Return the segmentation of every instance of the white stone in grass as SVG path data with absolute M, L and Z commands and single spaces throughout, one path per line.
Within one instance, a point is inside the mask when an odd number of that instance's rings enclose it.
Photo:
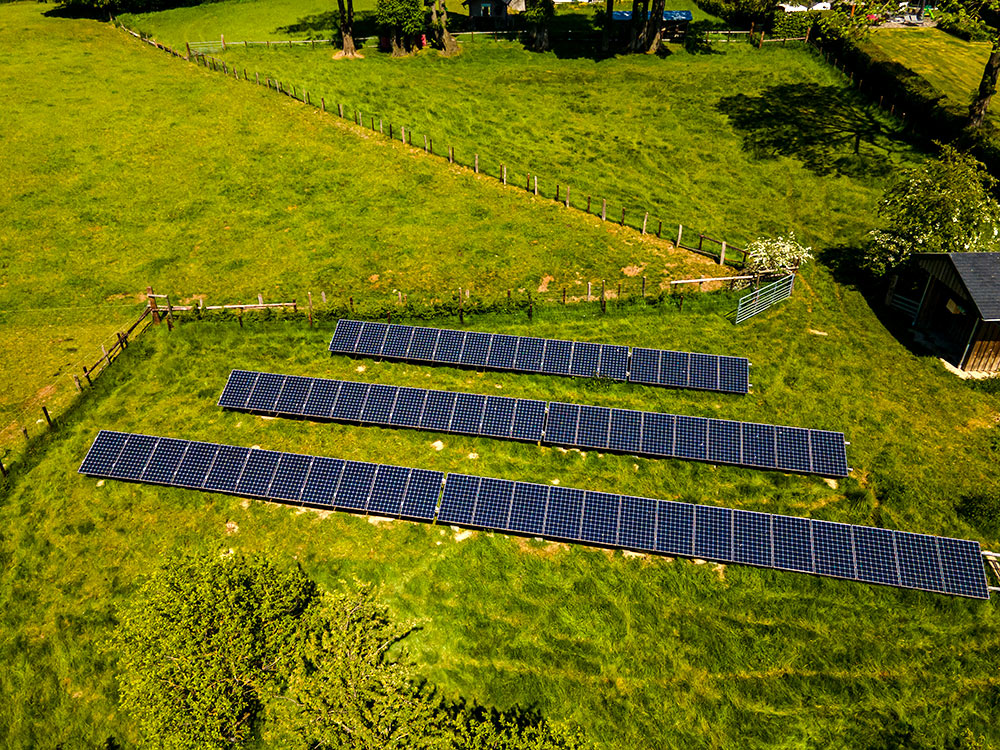
M 40 418 L 36 420 L 36 424 L 41 424 L 45 422 L 45 420 L 41 418 Z
M 97 487 L 101 487 L 104 486 L 105 482 L 105 480 L 101 479 L 102 480 L 98 480 L 96 484 Z
M 810 334 L 820 336 L 826 336 L 830 335 L 826 332 L 810 328 L 808 331 Z
M 648 556 L 644 553 L 641 553 L 629 550 L 623 550 L 623 556 L 627 558 L 644 558 Z
M 431 444 L 432 448 L 437 451 L 442 451 L 445 446 L 441 440 L 437 440 Z
M 258 449 L 258 450 L 262 447 L 259 445 L 254 445 L 250 447 L 252 448 L 250 449 Z
M 377 526 L 382 523 L 392 523 L 394 519 L 386 517 L 374 516 L 368 516 L 368 522 L 373 525 Z
M 637 464 L 633 464 L 634 470 L 636 472 L 640 471 L 639 470 L 639 465 Z
M 473 536 L 474 532 L 470 530 L 466 530 L 456 534 L 454 538 L 456 542 L 460 542 L 465 540 Z
M 468 458 L 474 460 L 479 458 L 479 454 L 476 452 L 471 452 L 468 454 Z
M 360 365 L 356 368 L 356 372 L 361 373 L 365 372 L 366 370 L 366 366 L 362 365 Z
M 495 383 L 495 388 L 500 389 L 502 389 L 503 388 L 502 384 L 498 383 L 496 385 Z
M 828 478 L 824 478 L 823 480 L 831 489 L 836 490 L 839 488 L 839 484 L 836 479 Z
M 260 418 L 263 420 L 271 421 L 272 420 L 276 420 L 277 418 L 278 417 L 270 416 L 261 416 Z
M 550 480 L 553 485 L 558 485 L 560 484 L 560 480 L 558 479 L 552 479 Z

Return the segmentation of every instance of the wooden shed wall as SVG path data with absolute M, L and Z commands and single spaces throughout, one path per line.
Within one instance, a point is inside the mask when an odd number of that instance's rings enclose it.
M 993 322 L 982 322 L 978 327 L 963 369 L 969 371 L 980 371 L 989 372 L 1000 371 L 1000 324 Z

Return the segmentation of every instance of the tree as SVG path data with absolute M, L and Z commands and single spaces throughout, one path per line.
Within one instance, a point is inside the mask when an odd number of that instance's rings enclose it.
M 803 246 L 796 238 L 794 232 L 790 232 L 787 236 L 779 236 L 775 238 L 759 238 L 749 243 L 747 249 L 746 271 L 757 272 L 796 268 L 802 263 L 813 257 L 810 247 Z
M 422 0 L 376 0 L 376 20 L 381 30 L 389 37 L 393 56 L 399 56 L 404 55 L 413 47 L 415 36 L 423 31 L 425 22 L 424 6 Z
M 531 50 L 540 52 L 548 50 L 550 46 L 549 26 L 555 14 L 554 0 L 526 0 L 526 8 L 522 15 L 527 27 L 528 45 Z
M 881 275 L 905 263 L 913 252 L 973 252 L 1000 250 L 1000 206 L 990 193 L 997 183 L 984 166 L 972 156 L 942 144 L 940 157 L 903 172 L 898 180 L 885 193 L 877 209 L 889 226 L 871 231 L 865 258 L 865 265 L 876 274 Z
M 991 52 L 987 60 L 978 89 L 969 108 L 968 127 L 974 130 L 980 128 L 984 123 L 992 98 L 996 92 L 998 80 L 1000 76 L 1000 33 L 993 33 Z
M 525 715 L 512 712 L 505 713 L 486 710 L 480 707 L 461 706 L 454 712 L 453 733 L 455 750 L 581 750 L 586 746 L 583 739 L 577 732 L 564 728 L 558 728 L 551 725 L 538 715 L 532 714 Z
M 448 20 L 446 4 L 446 0 L 426 0 L 431 9 L 431 28 L 435 44 L 442 51 L 445 56 L 452 56 L 460 51 L 458 43 L 448 29 Z
M 259 732 L 267 697 L 278 682 L 282 653 L 301 616 L 317 595 L 315 586 L 298 568 L 282 572 L 263 560 L 229 555 L 221 557 L 185 557 L 173 560 L 145 584 L 133 602 L 122 612 L 115 642 L 120 655 L 121 704 L 136 720 L 151 745 L 172 748 L 204 747 L 217 748 L 242 746 Z
M 346 9 L 345 6 L 345 0 L 338 0 L 339 12 L 339 23 L 342 40 L 342 51 L 344 57 L 354 57 L 358 55 L 355 46 L 353 36 L 353 27 L 354 17 L 353 0 L 346 0 Z
M 640 41 L 640 49 L 636 51 L 645 51 L 649 53 L 655 53 L 659 48 L 661 42 L 663 22 L 663 14 L 665 7 L 665 0 L 652 0 L 652 6 L 645 23 Z

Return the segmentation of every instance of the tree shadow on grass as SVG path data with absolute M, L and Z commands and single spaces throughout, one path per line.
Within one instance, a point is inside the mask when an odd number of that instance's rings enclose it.
M 302 17 L 293 23 L 276 28 L 272 33 L 280 35 L 290 35 L 304 34 L 308 38 L 316 39 L 325 38 L 340 41 L 339 11 L 335 10 Z M 357 43 L 361 38 L 377 36 L 377 25 L 374 11 L 355 11 L 354 15 L 353 34 Z
M 784 155 L 800 159 L 806 168 L 818 175 L 840 175 L 858 178 L 876 177 L 887 174 L 893 166 L 892 154 L 909 148 L 903 139 L 901 129 L 883 118 L 869 106 L 865 106 L 852 92 L 836 86 L 825 86 L 813 83 L 794 83 L 770 87 L 757 96 L 740 94 L 721 98 L 716 108 L 728 117 L 734 128 L 742 133 L 744 149 L 758 159 L 774 159 Z

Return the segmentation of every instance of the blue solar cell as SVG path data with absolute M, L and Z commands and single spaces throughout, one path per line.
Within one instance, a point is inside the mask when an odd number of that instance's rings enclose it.
M 406 493 L 403 497 L 403 508 L 400 514 L 404 518 L 416 518 L 422 521 L 434 521 L 434 513 L 437 508 L 438 497 L 441 493 L 441 483 L 444 479 L 444 475 L 439 471 L 428 471 L 424 469 L 414 469 L 410 474 L 410 480 L 406 487 Z
M 441 329 L 434 355 L 434 360 L 439 362 L 450 363 L 459 363 L 461 359 L 461 355 L 463 343 L 466 336 L 466 332 L 446 329 Z
M 779 426 L 776 429 L 776 466 L 781 469 L 803 473 L 808 473 L 811 469 L 811 463 L 809 445 L 809 431 L 805 429 Z
M 733 510 L 726 508 L 700 505 L 696 507 L 694 530 L 694 556 L 721 561 L 733 561 Z
M 554 486 L 550 488 L 545 524 L 544 536 L 557 539 L 576 540 L 580 539 L 580 530 L 584 498 L 585 494 L 583 490 Z
M 266 412 L 273 412 L 275 404 L 287 377 L 283 375 L 266 373 L 261 373 L 253 389 L 247 402 L 246 408 L 251 411 Z
M 547 375 L 569 375 L 569 364 L 573 356 L 573 341 L 559 341 L 555 339 L 545 339 L 545 357 L 542 361 L 542 371 Z
M 655 543 L 657 520 L 657 507 L 658 501 L 652 499 L 627 496 L 622 496 L 621 500 L 618 544 L 624 548 L 639 550 L 652 550 L 656 548 Z
M 329 347 L 331 352 L 337 352 L 352 353 L 356 350 L 357 340 L 360 334 L 363 324 L 361 321 L 341 319 L 338 322 L 333 338 Z
M 333 506 L 340 479 L 346 462 L 342 460 L 323 457 L 316 457 L 308 469 L 308 474 L 298 494 L 289 499 L 300 500 L 303 505 L 312 505 Z M 295 492 L 293 481 L 288 483 L 290 495 Z M 285 463 L 287 458 L 295 454 L 283 454 L 281 463 Z
M 628 368 L 628 347 L 617 345 L 601 345 L 601 349 L 599 371 L 599 376 L 619 381 L 626 381 Z
M 457 395 L 455 407 L 449 431 L 466 434 L 479 434 L 486 402 L 486 397 L 478 394 L 459 393 Z
M 517 482 L 515 486 L 512 501 L 508 527 L 512 531 L 533 535 L 542 535 L 544 530 L 544 522 L 549 490 L 549 486 Z
M 517 399 L 491 396 L 487 400 L 479 434 L 503 438 L 510 437 L 512 429 Z
M 420 427 L 427 430 L 448 431 L 456 399 L 456 393 L 438 391 L 429 391 L 425 405 Z
M 900 584 L 892 531 L 879 528 L 857 526 L 853 528 L 857 576 L 859 580 L 896 586 Z
M 811 524 L 809 519 L 777 515 L 773 517 L 772 525 L 774 560 L 774 566 L 780 569 L 794 570 L 806 572 L 814 572 L 813 545 L 811 534 Z
M 541 372 L 545 346 L 545 339 L 523 337 L 518 339 L 518 345 L 514 369 L 524 372 Z
M 708 419 L 708 460 L 714 463 L 742 464 L 742 452 L 740 423 L 734 421 L 713 419 Z
M 926 535 L 895 531 L 895 537 L 901 583 L 903 586 L 928 591 L 946 591 L 936 537 Z
M 659 384 L 664 386 L 682 388 L 688 387 L 690 379 L 690 354 L 685 352 L 663 351 L 661 358 L 659 378 Z
M 112 468 L 111 475 L 116 478 L 128 480 L 134 480 L 140 477 L 156 446 L 158 438 L 150 436 L 133 434 L 128 439 Z
M 306 455 L 283 453 L 268 492 L 270 498 L 296 502 L 300 501 L 306 481 L 311 474 L 310 467 L 314 462 L 314 457 Z M 315 461 L 321 461 L 317 457 Z
M 618 452 L 636 454 L 641 451 L 642 426 L 642 412 L 614 409 L 611 411 L 609 449 Z
M 491 478 L 483 478 L 480 484 L 473 517 L 473 524 L 488 529 L 507 529 L 515 483 L 511 481 Z
M 675 436 L 675 424 L 676 420 L 674 415 L 650 412 L 645 412 L 643 416 L 641 449 L 642 453 L 657 456 L 675 456 L 674 450 Z
M 733 558 L 735 562 L 763 567 L 772 567 L 771 515 L 757 512 L 735 510 L 733 521 Z
M 609 433 L 611 410 L 603 407 L 581 406 L 576 441 L 577 446 L 599 449 L 606 449 L 609 444 Z
M 597 377 L 600 361 L 601 347 L 597 344 L 580 342 L 576 342 L 573 346 L 570 368 L 570 374 L 575 376 L 588 377 Z
M 481 332 L 468 332 L 466 336 L 461 356 L 461 363 L 465 365 L 476 367 L 484 367 L 488 362 L 491 343 L 493 335 Z
M 274 406 L 274 411 L 283 414 L 301 415 L 308 395 L 314 381 L 310 378 L 295 376 L 288 376 L 281 392 Z
M 744 423 L 742 432 L 743 454 L 744 465 L 756 467 L 774 468 L 776 464 L 775 442 L 775 426 L 753 423 Z
M 978 542 L 945 538 L 940 538 L 939 548 L 946 591 L 951 594 L 985 599 L 989 598 L 980 546 Z
M 545 422 L 545 416 L 546 402 L 527 399 L 517 399 L 513 422 L 513 427 L 511 435 L 512 439 L 536 442 L 541 441 Z
M 230 374 L 225 387 L 218 401 L 219 406 L 225 408 L 244 408 L 255 383 L 260 373 L 241 370 L 233 370 Z
M 204 490 L 228 493 L 234 493 L 249 452 L 248 448 L 242 447 L 220 445 L 207 477 L 203 486 Z
M 79 469 L 79 473 L 95 476 L 110 476 L 110 471 L 126 443 L 129 437 L 129 433 L 124 433 L 101 430 L 96 437 Z
M 171 484 L 173 477 L 188 446 L 188 441 L 166 438 L 161 438 L 158 443 L 141 477 L 141 481 L 158 484 Z
M 381 350 L 381 356 L 387 358 L 406 358 L 415 329 L 409 326 L 391 325 L 388 328 L 385 340 Z
M 251 449 L 236 489 L 236 494 L 262 498 L 268 497 L 268 491 L 279 460 L 282 454 L 274 451 Z
M 692 556 L 694 552 L 694 527 L 695 505 L 691 504 L 668 501 L 659 501 L 657 511 L 656 551 L 662 553 Z
M 513 369 L 515 362 L 517 352 L 518 338 L 513 336 L 501 334 L 494 334 L 487 365 L 491 368 L 502 369 Z
M 690 357 L 690 375 L 689 388 L 709 390 L 718 390 L 719 382 L 719 358 L 715 355 L 692 353 Z
M 400 388 L 392 414 L 391 424 L 400 426 L 415 427 L 420 425 L 424 404 L 429 392 L 423 389 Z
M 585 495 L 580 536 L 582 540 L 597 544 L 609 546 L 616 545 L 618 538 L 618 525 L 621 500 L 619 495 L 591 491 L 587 491 Z
M 190 442 L 171 483 L 181 487 L 199 489 L 204 485 L 206 476 L 218 450 L 219 445 L 208 443 Z
M 747 394 L 749 387 L 749 361 L 744 358 L 721 356 L 719 360 L 719 389 L 724 392 L 742 394 Z
M 676 438 L 674 451 L 677 457 L 695 460 L 706 460 L 707 452 L 708 420 L 704 418 L 683 416 L 676 416 Z
M 395 517 L 400 515 L 405 492 L 410 475 L 411 469 L 402 467 L 386 465 L 379 465 L 371 491 L 367 510 L 368 514 L 391 516 Z
M 552 444 L 569 445 L 576 445 L 577 426 L 580 413 L 580 405 L 551 402 L 549 406 L 545 431 L 544 442 Z
M 653 384 L 659 384 L 659 374 L 661 351 L 642 348 L 632 348 L 629 378 L 630 382 Z
M 340 384 L 340 389 L 330 415 L 332 419 L 343 421 L 359 421 L 361 416 L 370 384 L 345 381 Z
M 363 326 L 357 343 L 356 350 L 357 353 L 371 356 L 378 356 L 382 349 L 388 330 L 388 325 L 382 323 L 366 322 Z
M 372 384 L 368 388 L 359 419 L 361 423 L 382 424 L 392 424 L 393 408 L 400 390 L 398 387 L 381 384 Z M 335 416 L 339 409 L 339 401 L 337 410 L 335 408 Z
M 471 525 L 480 481 L 480 477 L 452 473 L 447 476 L 441 500 L 441 506 L 438 515 L 438 521 L 443 523 L 465 525 Z
M 311 384 L 311 388 L 303 406 L 302 414 L 306 416 L 329 419 L 335 403 L 341 389 L 341 383 L 337 381 L 314 379 Z
M 434 361 L 434 353 L 436 348 L 440 330 L 432 328 L 421 327 L 414 329 L 407 358 L 416 361 Z
M 815 572 L 824 575 L 852 579 L 856 577 L 851 527 L 845 524 L 822 521 L 812 521 L 812 528 L 815 559 Z
M 378 465 L 364 462 L 347 461 L 340 482 L 334 501 L 335 506 L 339 509 L 358 511 L 365 511 L 367 508 Z
M 844 436 L 842 433 L 818 430 L 810 430 L 810 439 L 812 458 L 812 471 L 823 476 L 844 477 L 848 474 Z

